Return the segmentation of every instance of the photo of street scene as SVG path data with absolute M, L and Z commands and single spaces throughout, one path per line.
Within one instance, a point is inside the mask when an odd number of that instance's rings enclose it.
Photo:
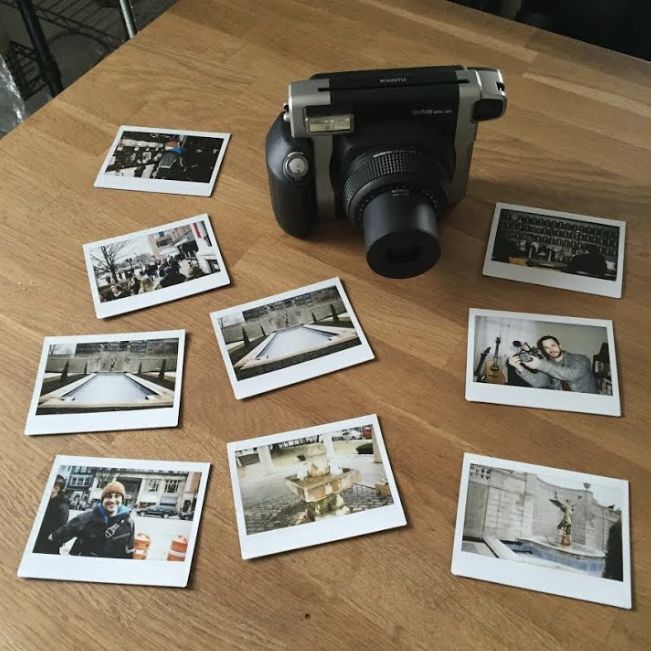
M 119 559 L 166 561 L 185 561 L 193 527 L 202 476 L 202 472 L 172 470 L 162 467 L 156 470 L 125 467 L 104 467 L 81 465 L 57 465 L 55 480 L 47 500 L 47 506 L 40 522 L 32 553 L 41 554 Z
M 500 561 L 510 561 L 573 574 L 608 579 L 621 582 L 624 577 L 622 534 L 622 513 L 627 504 L 625 491 L 615 482 L 590 482 L 575 478 L 572 472 L 563 473 L 563 477 L 546 475 L 542 472 L 527 472 L 487 465 L 470 464 L 467 482 L 461 551 Z
M 93 278 L 100 302 L 116 301 L 195 281 L 221 270 L 220 257 L 207 219 L 203 218 L 192 222 L 160 227 L 154 230 L 131 234 L 119 240 L 114 239 L 106 243 L 91 243 L 84 247 L 93 269 Z
M 564 322 L 517 318 L 507 313 L 491 316 L 477 316 L 475 322 L 473 350 L 473 381 L 477 383 L 498 385 L 506 387 L 522 387 L 574 393 L 613 396 L 613 373 L 614 361 L 611 357 L 607 327 L 586 323 Z
M 387 471 L 374 438 L 374 426 L 370 424 L 316 435 L 307 436 L 235 451 L 237 475 L 247 535 L 322 521 L 327 522 L 331 519 L 391 505 L 394 501 L 387 479 Z
M 43 374 L 37 379 L 38 393 L 36 415 L 71 414 L 141 410 L 154 410 L 173 407 L 174 403 L 179 355 L 179 338 L 160 338 L 88 341 L 87 337 L 78 342 L 71 341 L 49 344 Z
M 217 319 L 237 380 L 242 380 L 275 371 L 358 346 L 362 343 L 337 286 L 332 286 L 300 294 L 239 312 L 231 312 Z
M 199 183 L 210 183 L 222 148 L 225 142 L 224 137 L 213 137 L 206 135 L 193 135 L 183 132 L 163 132 L 156 130 L 130 130 L 126 129 L 122 132 L 103 172 L 105 175 L 171 181 L 181 181 Z

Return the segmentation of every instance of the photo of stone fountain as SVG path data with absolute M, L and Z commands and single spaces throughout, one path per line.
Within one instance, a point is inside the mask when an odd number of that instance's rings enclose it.
M 621 549 L 614 549 L 610 542 L 612 528 L 620 522 L 621 512 L 616 505 L 618 499 L 613 497 L 614 504 L 600 502 L 595 495 L 593 486 L 587 483 L 571 486 L 558 484 L 532 473 L 523 473 L 472 464 L 470 469 L 462 545 L 462 550 L 490 557 L 576 572 L 597 577 L 604 577 L 608 559 L 608 549 L 614 555 L 611 564 L 621 557 Z
M 299 516 L 298 523 L 319 521 L 325 518 L 347 515 L 350 511 L 340 494 L 361 480 L 361 474 L 357 469 L 341 468 L 338 464 L 329 461 L 326 452 L 326 446 L 322 443 L 314 443 L 307 446 L 305 453 L 306 468 L 302 472 L 285 478 L 286 486 L 306 504 L 306 512 Z

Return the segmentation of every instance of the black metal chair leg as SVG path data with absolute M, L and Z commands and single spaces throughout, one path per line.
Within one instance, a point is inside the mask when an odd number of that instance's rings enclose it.
M 131 0 L 119 0 L 120 10 L 121 16 L 127 39 L 133 38 L 137 34 L 137 29 L 133 13 L 133 10 Z
M 38 63 L 43 76 L 53 97 L 63 91 L 63 85 L 60 71 L 57 63 L 50 51 L 40 23 L 31 0 L 17 0 L 17 4 L 23 19 L 24 24 L 37 56 Z

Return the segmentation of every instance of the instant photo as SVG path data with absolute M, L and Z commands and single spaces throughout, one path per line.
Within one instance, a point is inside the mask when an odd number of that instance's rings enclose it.
M 204 214 L 137 232 L 87 244 L 83 247 L 89 281 L 97 318 L 104 318 L 156 305 L 227 285 L 230 280 L 208 216 Z
M 371 360 L 374 356 L 358 322 L 339 279 L 336 278 L 235 307 L 212 313 L 211 316 L 217 339 L 235 395 L 239 399 L 248 397 Z
M 242 557 L 248 559 L 406 525 L 406 521 L 387 455 L 377 417 L 371 415 L 349 420 L 232 443 L 227 445 Z
M 182 587 L 187 585 L 195 546 L 210 464 L 202 463 L 56 456 L 18 572 L 19 577 Z
M 178 425 L 181 394 L 185 330 L 144 333 L 51 337 L 45 339 L 25 432 L 27 435 L 170 427 Z
M 619 390 L 612 321 L 607 320 L 471 309 L 469 315 L 469 327 L 466 378 L 466 400 L 617 416 L 621 415 Z
M 629 524 L 628 481 L 470 454 L 464 454 L 451 570 L 452 574 L 630 609 L 632 605 Z
M 621 221 L 501 203 L 497 203 L 495 209 L 483 270 L 484 275 L 618 298 L 622 295 L 625 233 L 626 223 Z
M 225 133 L 205 132 L 130 126 L 121 126 L 95 181 L 95 187 L 189 195 L 210 196 L 231 135 Z

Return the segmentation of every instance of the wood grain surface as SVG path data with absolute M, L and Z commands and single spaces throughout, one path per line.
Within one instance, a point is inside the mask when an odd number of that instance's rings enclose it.
M 647 649 L 651 633 L 651 466 L 649 420 L 651 221 L 651 64 L 444 2 L 432 0 L 181 0 L 171 9 L 0 142 L 1 353 L 2 389 L 0 648 L 159 649 L 163 648 L 366 649 Z M 499 66 L 505 75 L 509 104 L 505 118 L 480 125 L 467 196 L 441 222 L 442 259 L 430 273 L 399 282 L 374 275 L 365 264 L 362 241 L 343 222 L 321 227 L 305 242 L 285 235 L 275 222 L 268 197 L 263 144 L 267 130 L 285 100 L 287 84 L 325 70 L 452 64 Z M 449 572 L 462 454 L 467 451 L 630 480 L 634 609 L 629 611 L 456 577 Z M 209 461 L 213 464 L 190 584 L 185 590 L 16 579 L 16 571 L 55 454 Z M 409 524 L 406 528 L 247 562 L 241 561 L 226 456 L 226 442 L 352 417 L 377 411 Z M 188 329 L 181 423 L 175 429 L 26 438 L 23 431 L 44 336 L 178 329 Z M 468 307 L 613 318 L 623 402 L 622 418 L 470 403 L 463 400 Z M 234 399 L 209 321 L 209 312 L 338 275 L 343 281 L 377 360 L 245 401 Z M 626 220 L 628 226 L 623 299 L 617 300 L 483 277 L 481 268 L 493 207 L 497 200 Z M 81 244 L 205 212 L 209 213 L 233 281 L 229 287 L 103 321 L 95 319 Z M 233 136 L 211 199 L 98 189 L 92 183 L 120 124 L 230 132 Z

